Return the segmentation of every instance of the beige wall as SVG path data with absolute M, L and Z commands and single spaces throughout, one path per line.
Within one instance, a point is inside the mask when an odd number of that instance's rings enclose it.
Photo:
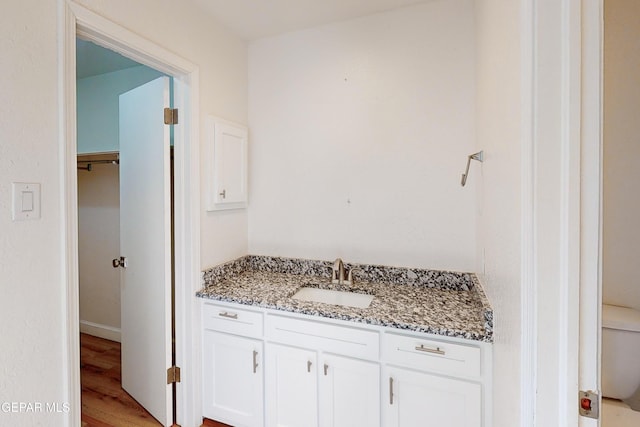
M 119 167 L 108 164 L 104 165 L 96 164 L 91 172 L 82 170 L 78 172 L 78 209 L 80 308 L 81 331 L 94 334 L 119 341 L 120 319 L 120 269 L 114 269 L 111 264 L 111 259 L 119 257 L 120 251 L 119 206 Z
M 478 256 L 477 271 L 493 306 L 495 315 L 494 374 L 494 427 L 508 427 L 520 425 L 520 367 L 521 311 L 520 306 L 521 284 L 521 242 L 520 238 L 521 214 L 521 130 L 520 7 L 518 2 L 507 0 L 476 0 L 476 13 L 477 102 L 476 107 L 477 150 L 484 150 L 485 160 L 482 166 L 482 175 L 479 179 L 477 228 L 478 232 Z
M 460 187 L 460 176 L 475 145 L 475 57 L 473 0 L 448 0 L 437 1 L 254 41 L 249 47 L 250 157 L 249 249 L 252 253 L 332 260 L 339 256 L 347 261 L 470 271 L 475 268 L 475 188 L 480 181 L 480 169 L 475 163 L 466 187 Z
M 640 310 L 640 286 L 637 268 L 640 252 L 640 191 L 638 187 L 640 180 L 640 88 L 640 2 L 636 0 L 605 0 L 604 88 L 604 209 L 603 238 L 603 303 L 632 307 Z
M 64 30 L 58 27 L 58 7 L 63 1 L 24 0 L 17 2 L 5 2 L 0 17 L 0 97 L 3 101 L 0 107 L 0 275 L 0 334 L 2 338 L 0 400 L 14 402 L 60 402 L 64 394 L 64 374 L 60 368 L 67 357 L 63 331 L 65 315 L 65 281 L 61 255 L 63 251 L 63 222 L 60 159 L 63 144 L 59 139 L 58 115 L 60 110 L 58 40 Z M 211 113 L 239 122 L 247 123 L 247 45 L 185 2 L 176 7 L 176 2 L 165 0 L 85 0 L 80 3 L 200 66 L 200 94 L 202 114 Z M 246 216 L 243 212 L 220 215 L 202 213 L 202 265 L 207 266 L 247 253 Z M 11 182 L 38 182 L 42 184 L 42 219 L 25 222 L 12 222 L 11 217 Z M 2 414 L 0 424 L 13 426 L 62 425 L 62 415 L 41 413 Z

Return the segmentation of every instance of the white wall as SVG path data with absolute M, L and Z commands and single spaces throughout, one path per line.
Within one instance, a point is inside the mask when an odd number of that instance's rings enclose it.
M 96 164 L 91 172 L 82 170 L 78 171 L 78 229 L 80 311 L 81 331 L 106 338 L 119 341 L 120 321 L 120 269 L 114 269 L 111 264 L 111 260 L 120 256 L 119 204 L 119 171 L 117 166 L 108 164 L 104 165 Z
M 476 0 L 477 92 L 476 115 L 477 149 L 484 150 L 485 158 L 482 169 L 477 222 L 478 236 L 478 260 L 477 271 L 494 309 L 494 427 L 508 427 L 520 425 L 520 359 L 521 317 L 520 306 L 521 284 L 521 240 L 520 236 L 521 214 L 521 124 L 520 7 L 518 2 L 498 0 Z
M 204 135 L 204 115 L 212 114 L 241 123 L 248 123 L 247 102 L 247 47 L 245 42 L 230 34 L 226 29 L 212 21 L 209 16 L 187 3 L 176 7 L 175 2 L 164 0 L 160 1 L 148 0 L 132 2 L 125 0 L 106 1 L 96 0 L 76 0 L 80 4 L 182 56 L 200 67 L 200 78 L 201 136 Z M 247 254 L 247 215 L 245 210 L 221 212 L 205 212 L 203 203 L 201 222 L 201 265 L 206 268 Z M 202 158 L 201 171 L 206 159 Z M 206 186 L 200 185 L 203 192 Z
M 65 285 L 61 262 L 62 240 L 61 171 L 59 165 L 62 144 L 58 134 L 59 94 L 58 42 L 62 29 L 57 27 L 58 5 L 64 2 L 26 0 L 3 4 L 3 12 L 0 16 L 0 52 L 2 59 L 0 70 L 0 96 L 3 101 L 0 111 L 0 271 L 0 335 L 3 341 L 0 356 L 0 402 L 61 402 L 65 380 L 61 367 L 65 358 L 66 344 L 63 340 Z M 247 52 L 245 44 L 187 3 L 181 3 L 179 8 L 172 1 L 83 0 L 82 4 L 199 65 L 202 114 L 211 113 L 240 122 L 247 122 Z M 202 251 L 203 266 L 211 265 L 246 253 L 246 215 L 241 212 L 225 216 L 202 215 L 203 242 Z M 26 222 L 11 222 L 11 185 L 13 181 L 42 183 L 42 219 Z M 62 415 L 40 413 L 0 414 L 0 424 L 13 426 L 62 425 Z
M 604 201 L 603 246 L 603 303 L 640 308 L 640 286 L 636 268 L 640 249 L 640 228 L 636 225 L 640 214 L 640 192 L 637 187 L 640 182 L 640 168 L 637 162 L 640 158 L 640 78 L 638 74 L 640 67 L 640 2 L 633 0 L 605 0 L 604 88 Z
M 89 153 L 119 151 L 119 120 L 118 116 L 119 100 L 119 95 L 163 75 L 159 72 L 143 65 L 89 77 L 77 80 L 77 135 L 78 153 Z
M 61 402 L 63 379 L 62 372 L 55 367 L 62 366 L 64 353 L 62 305 L 63 291 L 61 257 L 61 231 L 59 170 L 57 161 L 59 151 L 57 105 L 57 53 L 56 2 L 44 2 L 37 0 L 3 3 L 3 11 L 0 15 L 0 53 L 2 60 L 0 71 L 0 97 L 3 101 L 0 111 L 0 290 L 0 336 L 3 340 L 0 355 L 0 402 Z M 42 184 L 41 219 L 24 222 L 11 222 L 11 182 L 38 182 Z M 62 415 L 14 414 L 1 412 L 0 424 L 10 426 L 59 425 L 62 421 Z
M 479 240 L 479 273 L 494 310 L 494 426 L 578 426 L 578 412 L 575 406 L 578 385 L 580 237 L 580 19 L 580 3 L 571 0 L 534 2 L 502 0 L 477 0 L 478 70 L 478 147 L 486 150 L 478 218 Z
M 478 163 L 473 164 L 467 187 L 460 187 L 460 176 L 475 145 L 475 71 L 474 12 L 472 0 L 442 0 L 255 41 L 249 47 L 250 160 L 249 253 L 333 260 L 337 256 L 349 261 L 470 271 L 475 268 L 475 187 L 480 180 Z

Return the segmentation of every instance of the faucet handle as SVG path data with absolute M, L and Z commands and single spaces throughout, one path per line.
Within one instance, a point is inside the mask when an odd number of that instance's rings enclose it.
M 354 283 L 353 282 L 353 277 L 352 272 L 353 274 L 353 268 L 348 271 L 347 282 L 350 284 Z
M 331 279 L 332 279 L 332 283 L 341 283 L 344 279 L 344 264 L 341 258 L 337 258 L 334 262 L 332 270 L 332 274 Z
M 353 276 L 353 272 L 356 271 L 362 271 L 362 269 L 356 267 L 352 267 L 348 272 L 348 273 L 345 284 L 352 284 L 354 283 Z

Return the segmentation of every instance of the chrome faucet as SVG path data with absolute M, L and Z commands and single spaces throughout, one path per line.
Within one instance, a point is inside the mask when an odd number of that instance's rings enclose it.
M 352 271 L 349 271 L 348 276 L 345 271 L 344 264 L 341 258 L 337 258 L 334 262 L 333 266 L 332 271 L 331 283 L 336 284 L 340 284 L 351 285 L 353 281 L 352 276 Z

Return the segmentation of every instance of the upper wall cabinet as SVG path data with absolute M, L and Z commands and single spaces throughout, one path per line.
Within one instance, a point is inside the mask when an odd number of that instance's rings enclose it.
M 248 127 L 224 120 L 214 116 L 208 116 L 206 126 L 207 156 L 206 168 L 207 178 L 207 210 L 212 211 L 216 210 L 246 208 L 248 198 Z

